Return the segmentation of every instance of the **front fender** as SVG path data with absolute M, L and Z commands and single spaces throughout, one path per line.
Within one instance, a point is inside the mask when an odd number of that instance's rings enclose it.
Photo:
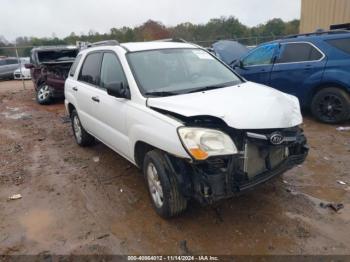
M 131 107 L 128 113 L 127 121 L 128 133 L 130 144 L 130 155 L 135 161 L 135 146 L 137 142 L 141 141 L 175 156 L 182 158 L 186 158 L 190 159 L 190 157 L 185 150 L 181 142 L 177 132 L 177 128 L 182 125 L 180 122 L 146 107 L 143 107 L 141 111 L 138 107 Z

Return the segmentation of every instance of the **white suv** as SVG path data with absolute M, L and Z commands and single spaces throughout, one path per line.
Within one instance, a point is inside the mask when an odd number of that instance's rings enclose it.
M 121 44 L 111 41 L 106 41 L 92 46 L 80 52 L 65 83 L 65 104 L 72 121 L 74 135 L 77 143 L 82 146 L 89 146 L 96 138 L 141 169 L 146 179 L 153 204 L 158 214 L 164 217 L 170 217 L 178 214 L 185 210 L 189 199 L 194 198 L 204 204 L 230 197 L 280 174 L 305 160 L 308 150 L 303 132 L 299 127 L 302 122 L 298 98 L 256 83 L 248 82 L 234 72 L 220 60 L 200 47 L 190 43 L 158 42 L 127 43 Z

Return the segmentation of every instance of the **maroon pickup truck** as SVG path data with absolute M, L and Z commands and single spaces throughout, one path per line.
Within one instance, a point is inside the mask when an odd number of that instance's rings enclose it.
M 55 100 L 53 99 L 60 99 L 64 98 L 64 85 L 65 81 L 68 76 L 70 68 L 74 61 L 79 51 L 77 47 L 73 46 L 51 46 L 49 47 L 38 47 L 31 50 L 30 63 L 25 65 L 25 67 L 31 70 L 32 81 L 33 81 L 36 92 L 36 99 L 39 104 L 49 104 Z

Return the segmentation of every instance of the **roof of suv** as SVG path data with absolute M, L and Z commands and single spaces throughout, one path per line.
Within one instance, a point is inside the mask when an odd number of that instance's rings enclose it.
M 167 42 L 159 42 L 155 41 L 153 42 L 133 42 L 120 44 L 120 46 L 121 46 L 127 49 L 128 51 L 133 52 L 151 50 L 162 49 L 181 48 L 196 48 L 198 47 L 194 45 L 189 43 Z
M 330 39 L 342 37 L 350 37 L 350 31 L 348 30 L 330 30 L 332 31 L 317 32 L 302 34 L 287 36 L 283 38 L 270 42 L 273 43 L 293 42 L 305 41 L 311 41 L 317 39 Z

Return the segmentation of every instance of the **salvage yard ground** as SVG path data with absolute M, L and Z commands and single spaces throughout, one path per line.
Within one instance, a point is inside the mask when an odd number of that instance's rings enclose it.
M 193 202 L 183 216 L 166 221 L 157 216 L 151 205 L 141 172 L 124 159 L 99 142 L 91 148 L 81 148 L 76 145 L 62 102 L 47 106 L 40 106 L 35 102 L 33 87 L 30 81 L 26 82 L 27 89 L 23 90 L 21 81 L 0 82 L 0 254 L 36 254 L 40 253 L 67 254 L 350 254 L 350 131 L 337 131 L 335 126 L 322 124 L 306 117 L 304 127 L 310 146 L 310 155 L 304 164 L 246 194 L 209 207 L 201 207 Z M 345 207 L 338 212 L 320 206 L 320 202 L 341 204 Z M 22 198 L 17 200 L 7 200 L 13 194 L 21 194 Z

